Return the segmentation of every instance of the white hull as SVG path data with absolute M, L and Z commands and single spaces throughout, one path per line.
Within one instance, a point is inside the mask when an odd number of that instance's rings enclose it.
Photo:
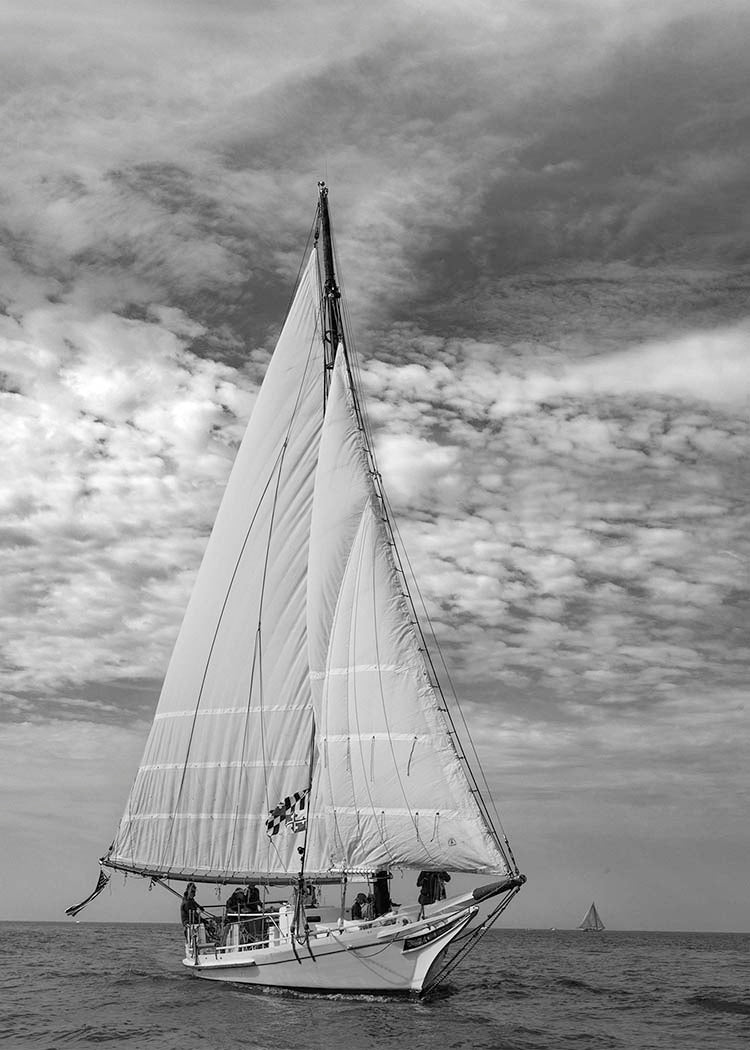
M 197 976 L 205 979 L 265 987 L 306 991 L 391 994 L 420 993 L 435 961 L 477 914 L 477 906 L 471 906 L 445 914 L 435 915 L 418 922 L 394 915 L 367 924 L 346 923 L 342 926 L 322 924 L 313 928 L 308 941 L 296 942 L 285 936 L 278 943 L 260 947 L 247 945 L 218 948 L 212 945 L 198 945 L 193 937 L 186 947 L 185 965 Z

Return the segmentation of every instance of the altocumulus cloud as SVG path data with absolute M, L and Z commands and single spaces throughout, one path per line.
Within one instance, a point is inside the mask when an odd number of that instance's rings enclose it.
M 4 458 L 2 611 L 5 714 L 22 722 L 4 726 L 5 753 L 23 820 L 8 818 L 12 837 L 54 833 L 37 783 L 53 778 L 92 823 L 111 825 L 132 767 L 218 500 L 297 267 L 315 179 L 328 173 L 381 463 L 417 575 L 500 798 L 510 798 L 509 830 L 524 827 L 529 866 L 548 900 L 574 899 L 581 886 L 558 881 L 563 870 L 591 876 L 604 849 L 628 874 L 615 899 L 624 901 L 647 865 L 638 842 L 651 839 L 649 863 L 687 879 L 673 824 L 698 815 L 745 844 L 736 809 L 720 804 L 722 778 L 747 783 L 742 749 L 748 603 L 746 98 L 746 5 L 739 3 L 501 3 L 391 3 L 253 5 L 227 0 L 209 5 L 76 3 L 59 10 L 30 0 L 7 7 L 1 47 L 10 85 L 2 114 L 4 140 L 14 144 L 3 164 L 1 283 Z M 117 799 L 91 809 L 67 754 L 96 791 Z M 709 861 L 694 865 L 694 901 L 705 904 Z M 669 903 L 662 891 L 652 923 L 663 926 Z
M 531 351 L 522 357 L 497 345 L 429 341 L 430 364 L 402 366 L 370 362 L 365 372 L 378 419 L 390 404 L 389 433 L 380 442 L 385 461 L 410 465 L 403 476 L 396 469 L 394 499 L 410 515 L 404 531 L 438 631 L 450 646 L 468 696 L 502 699 L 490 682 L 506 683 L 505 705 L 556 706 L 558 718 L 577 720 L 585 706 L 603 704 L 648 720 L 648 711 L 702 681 L 705 688 L 732 688 L 748 651 L 742 628 L 748 581 L 747 477 L 743 465 L 748 439 L 748 327 L 744 323 L 709 332 L 693 333 L 582 359 L 558 353 L 552 367 L 542 374 Z M 401 337 L 420 343 L 414 332 Z
M 194 357 L 184 349 L 186 338 L 196 336 L 196 327 L 175 310 L 160 311 L 160 318 L 139 322 L 108 314 L 88 316 L 72 306 L 50 305 L 29 312 L 21 323 L 5 317 L 0 325 L 5 458 L 1 539 L 4 550 L 5 687 L 22 711 L 42 694 L 53 698 L 65 683 L 112 678 L 161 676 L 166 651 L 187 594 L 188 580 L 201 551 L 252 402 L 252 386 L 226 366 Z

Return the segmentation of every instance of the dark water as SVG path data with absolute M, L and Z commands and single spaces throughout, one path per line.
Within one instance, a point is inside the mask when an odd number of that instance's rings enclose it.
M 437 997 L 427 1002 L 269 993 L 204 982 L 193 977 L 180 965 L 181 931 L 178 926 L 2 923 L 0 927 L 0 1045 L 9 1050 L 108 1047 L 202 1050 L 330 1048 L 334 1050 L 459 1050 L 565 1050 L 746 1050 L 750 1045 L 750 934 L 581 933 L 569 931 L 502 931 L 489 933 Z

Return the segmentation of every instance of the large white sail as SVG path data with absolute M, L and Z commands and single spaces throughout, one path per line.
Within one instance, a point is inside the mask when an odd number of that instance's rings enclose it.
M 370 870 L 395 865 L 508 874 L 509 866 L 474 799 L 426 669 L 403 584 L 393 559 L 383 508 L 372 482 L 360 424 L 355 409 L 343 350 L 338 351 L 320 445 L 311 528 L 307 606 L 311 677 L 316 723 L 317 764 L 311 800 L 311 828 L 306 861 L 307 871 Z
M 141 765 L 107 863 L 128 870 L 207 879 L 254 873 L 277 877 L 298 870 L 295 835 L 266 835 L 267 814 L 284 796 L 308 786 L 312 730 L 305 607 L 309 531 L 317 453 L 323 414 L 323 340 L 320 325 L 320 284 L 315 251 L 303 274 L 236 460 L 175 647 Z

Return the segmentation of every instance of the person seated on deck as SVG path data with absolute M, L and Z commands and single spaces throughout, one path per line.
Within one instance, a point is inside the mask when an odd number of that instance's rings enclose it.
M 387 913 L 392 910 L 392 906 L 389 889 L 388 881 L 392 876 L 387 870 L 380 870 L 376 872 L 373 882 L 373 901 L 375 918 Z
M 201 910 L 200 906 L 195 898 L 196 892 L 196 887 L 195 883 L 189 882 L 184 892 L 181 903 L 181 920 L 184 929 L 189 925 L 198 924 L 201 920 Z
M 419 873 L 416 885 L 421 888 L 418 900 L 420 907 L 418 919 L 424 918 L 425 906 L 446 898 L 445 883 L 450 881 L 450 876 L 448 872 L 435 870 L 424 870 Z
M 351 908 L 351 920 L 363 920 L 365 917 L 364 911 L 367 904 L 367 896 L 363 893 L 360 892 L 356 897 Z

